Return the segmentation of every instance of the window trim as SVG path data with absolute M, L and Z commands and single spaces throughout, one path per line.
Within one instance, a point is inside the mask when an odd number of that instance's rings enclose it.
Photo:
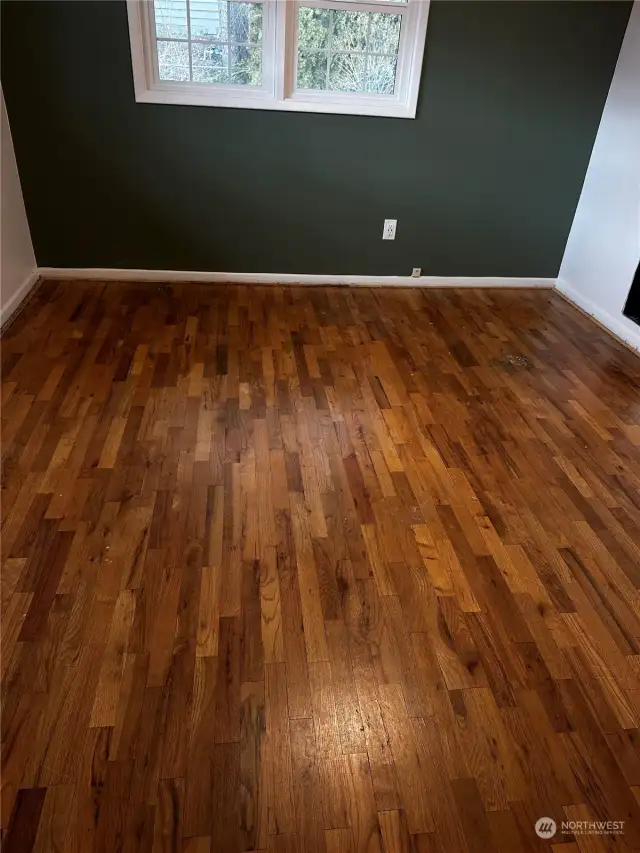
M 322 91 L 296 90 L 294 85 L 297 56 L 297 11 L 299 5 L 323 6 L 351 11 L 380 11 L 381 5 L 391 13 L 393 4 L 370 0 L 328 0 L 248 0 L 248 2 L 263 2 L 263 45 L 270 45 L 263 53 L 263 83 L 261 87 L 227 84 L 205 84 L 186 82 L 160 81 L 157 76 L 156 41 L 152 0 L 127 0 L 135 99 L 141 103 L 191 105 L 409 118 L 415 118 L 426 36 L 430 0 L 407 0 L 407 5 L 402 7 L 404 20 L 401 29 L 395 94 L 391 95 Z

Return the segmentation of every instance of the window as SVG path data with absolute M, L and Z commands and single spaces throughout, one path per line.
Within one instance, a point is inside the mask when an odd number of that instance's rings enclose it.
M 128 0 L 128 10 L 136 100 L 145 102 L 360 114 L 411 118 L 415 116 L 428 13 L 429 0 L 221 0 Z

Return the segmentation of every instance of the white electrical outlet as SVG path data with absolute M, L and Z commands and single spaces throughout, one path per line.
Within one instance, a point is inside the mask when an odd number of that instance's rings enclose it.
M 386 219 L 384 222 L 382 240 L 395 240 L 397 223 L 397 220 L 393 219 Z
M 413 277 L 421 277 L 422 272 L 420 268 L 413 268 L 411 275 Z

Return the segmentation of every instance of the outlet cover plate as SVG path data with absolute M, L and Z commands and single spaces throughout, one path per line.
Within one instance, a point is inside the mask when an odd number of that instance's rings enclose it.
M 386 219 L 384 222 L 382 240 L 395 240 L 397 224 L 397 220 L 393 219 Z

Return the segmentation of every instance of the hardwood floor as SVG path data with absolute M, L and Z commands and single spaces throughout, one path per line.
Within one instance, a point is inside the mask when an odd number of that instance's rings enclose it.
M 640 360 L 550 291 L 433 291 L 46 282 L 3 339 L 2 826 L 5 853 L 112 851 L 347 853 L 510 853 L 553 849 L 558 853 L 640 850 Z M 600 836 L 560 829 L 562 821 L 624 821 L 623 834 Z M 542 816 L 558 822 L 551 840 L 538 838 L 533 825 Z

